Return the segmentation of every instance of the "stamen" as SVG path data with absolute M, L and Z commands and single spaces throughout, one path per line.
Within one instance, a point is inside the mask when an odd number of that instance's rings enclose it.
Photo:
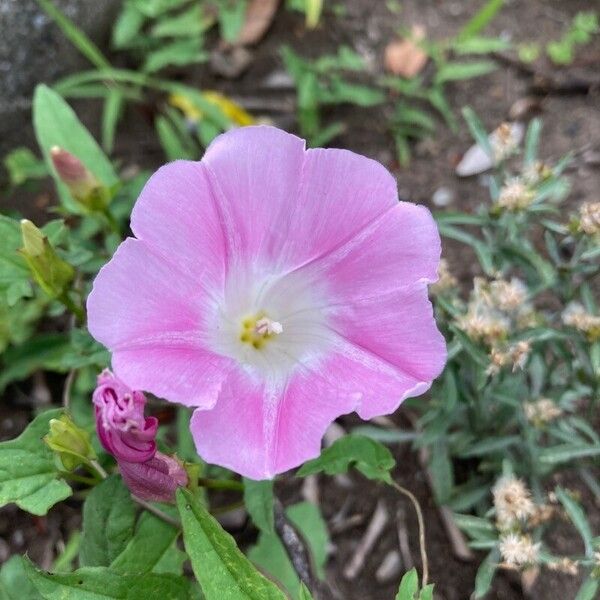
M 277 335 L 282 333 L 283 329 L 281 322 L 273 321 L 267 317 L 263 317 L 257 321 L 254 329 L 255 333 L 262 336 L 273 335 Z

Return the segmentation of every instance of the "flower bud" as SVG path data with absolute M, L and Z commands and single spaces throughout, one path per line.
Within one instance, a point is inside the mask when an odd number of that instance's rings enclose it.
M 133 463 L 125 461 L 119 461 L 119 468 L 124 481 L 128 488 L 136 497 L 147 501 L 170 502 L 174 500 L 177 487 L 187 485 L 188 481 L 187 473 L 180 462 L 173 457 L 157 452 L 154 457 L 143 463 Z
M 57 454 L 64 467 L 67 471 L 72 471 L 80 465 L 97 458 L 90 442 L 90 436 L 86 431 L 77 426 L 67 414 L 63 414 L 59 419 L 51 419 L 49 423 L 50 427 L 49 433 L 44 437 L 44 441 L 50 449 Z
M 86 209 L 92 211 L 104 211 L 110 202 L 111 197 L 109 189 L 100 182 L 85 166 L 79 159 L 67 151 L 55 145 L 50 152 L 52 161 L 57 174 L 60 179 L 68 188 L 74 199 Z
M 56 252 L 40 229 L 35 226 L 31 221 L 24 219 L 21 222 L 21 230 L 23 246 L 19 251 L 27 264 L 34 278 L 47 295 L 53 298 L 61 297 L 66 291 L 74 276 L 74 270 L 72 266 L 58 256 Z
M 133 391 L 106 369 L 98 378 L 98 384 L 93 394 L 93 402 L 95 406 L 96 423 L 98 436 L 103 447 L 118 460 L 126 461 L 132 463 L 142 463 L 153 457 L 156 452 L 155 438 L 158 426 L 158 420 L 154 417 L 144 417 L 144 408 L 147 400 L 141 391 Z

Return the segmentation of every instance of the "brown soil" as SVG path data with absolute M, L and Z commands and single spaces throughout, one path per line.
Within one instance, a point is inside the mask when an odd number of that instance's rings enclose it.
M 231 81 L 214 76 L 205 65 L 184 76 L 201 88 L 219 89 L 260 114 L 269 115 L 277 125 L 294 130 L 294 92 L 288 87 L 274 89 L 265 85 L 266 76 L 283 70 L 277 49 L 285 42 L 307 57 L 334 51 L 339 44 L 348 44 L 365 56 L 374 77 L 382 74 L 382 50 L 398 29 L 418 23 L 425 25 L 431 39 L 442 39 L 458 31 L 481 4 L 478 0 L 449 1 L 433 0 L 402 0 L 400 14 L 392 14 L 383 0 L 344 0 L 345 15 L 326 14 L 320 29 L 306 33 L 301 18 L 281 9 L 268 35 L 254 50 L 252 66 L 241 78 Z M 488 198 L 478 178 L 457 179 L 453 168 L 471 142 L 465 127 L 456 135 L 440 124 L 434 139 L 416 145 L 411 166 L 401 170 L 396 163 L 392 140 L 386 129 L 387 109 L 359 109 L 354 107 L 337 109 L 331 117 L 345 122 L 348 130 L 333 144 L 368 155 L 384 163 L 397 175 L 401 197 L 431 206 L 432 194 L 442 186 L 450 189 L 456 198 L 450 208 L 469 211 Z M 333 536 L 333 549 L 327 567 L 328 579 L 339 598 L 346 600 L 392 600 L 398 583 L 377 584 L 374 575 L 384 556 L 398 544 L 395 525 L 389 526 L 371 554 L 358 580 L 349 583 L 341 574 L 365 528 L 380 497 L 394 516 L 398 507 L 404 508 L 413 560 L 420 568 L 417 525 L 410 505 L 395 493 L 353 475 L 349 487 L 332 478 L 319 478 L 319 487 L 325 517 L 330 520 L 344 505 L 349 514 L 364 517 L 355 527 Z M 571 172 L 572 191 L 570 202 L 599 199 L 600 173 L 597 162 L 586 163 L 581 157 L 581 150 L 600 150 L 600 98 L 597 91 L 589 94 L 550 94 L 539 97 L 544 121 L 542 157 L 556 159 L 571 150 L 578 154 Z M 437 600 L 469 600 L 478 562 L 462 562 L 454 557 L 423 471 L 408 444 L 394 447 L 397 463 L 396 480 L 416 494 L 425 512 L 431 581 L 436 583 Z M 79 507 L 74 499 L 51 510 L 47 517 L 36 519 L 10 506 L 0 511 L 0 563 L 10 554 L 27 552 L 38 563 L 48 569 L 58 545 L 78 523 Z M 489 27 L 489 34 L 509 34 L 517 41 L 542 41 L 558 37 L 576 11 L 596 8 L 590 0 L 510 1 Z M 527 95 L 532 77 L 505 66 L 489 76 L 455 85 L 450 95 L 453 108 L 458 112 L 463 105 L 472 105 L 490 130 L 506 119 L 510 106 Z M 119 133 L 115 155 L 126 165 L 158 166 L 163 159 L 151 128 L 152 102 L 146 106 L 130 108 Z M 575 598 L 579 578 L 542 571 L 528 597 L 524 595 L 519 577 L 505 572 L 496 578 L 488 598 L 496 600 Z M 12 438 L 24 427 L 32 407 L 22 387 L 12 387 L 7 394 L 0 412 L 0 439 Z M 444 250 L 453 267 L 467 282 L 477 271 L 477 266 L 466 257 L 464 247 L 448 243 Z M 600 66 L 600 40 L 596 39 L 572 68 L 589 75 Z M 570 527 L 561 525 L 552 532 L 551 541 L 558 551 L 578 550 L 576 534 Z M 566 477 L 567 484 L 581 491 L 596 532 L 600 533 L 600 511 L 575 477 Z M 281 496 L 286 502 L 299 499 L 298 483 L 286 478 L 278 485 Z M 92 130 L 98 130 L 97 107 L 85 104 L 81 111 Z M 38 216 L 45 197 L 37 195 L 29 204 L 29 213 Z M 22 195 L 2 201 L 6 207 L 23 209 Z

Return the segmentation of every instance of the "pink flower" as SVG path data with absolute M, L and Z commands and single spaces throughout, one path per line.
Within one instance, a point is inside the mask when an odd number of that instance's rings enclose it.
M 406 397 L 424 393 L 443 367 L 446 355 L 444 340 L 435 325 L 426 285 L 436 280 L 441 244 L 434 220 L 426 208 L 398 201 L 396 181 L 381 164 L 348 151 L 333 149 L 305 149 L 305 141 L 277 129 L 263 126 L 237 129 L 217 137 L 200 162 L 177 161 L 161 168 L 146 185 L 133 211 L 130 225 L 136 237 L 125 240 L 97 277 L 88 301 L 89 328 L 93 336 L 111 350 L 114 371 L 131 386 L 195 408 L 191 428 L 199 454 L 205 459 L 255 479 L 269 478 L 318 455 L 323 432 L 337 416 L 355 411 L 364 419 L 393 412 Z
M 185 470 L 175 458 L 157 452 L 155 439 L 159 421 L 154 417 L 144 417 L 146 398 L 141 391 L 133 391 L 109 371 L 105 370 L 98 376 L 98 384 L 93 394 L 93 401 L 95 408 L 97 434 L 104 449 L 116 458 L 122 476 L 129 490 L 139 498 L 149 501 L 173 502 L 176 488 L 187 485 L 188 478 Z
M 120 460 L 137 463 L 145 462 L 153 457 L 156 452 L 155 438 L 159 421 L 154 417 L 144 417 L 144 409 L 146 402 L 144 394 L 139 391 L 133 391 L 106 369 L 98 378 L 98 384 L 93 394 L 93 401 L 95 408 L 97 431 L 100 441 L 105 450 Z

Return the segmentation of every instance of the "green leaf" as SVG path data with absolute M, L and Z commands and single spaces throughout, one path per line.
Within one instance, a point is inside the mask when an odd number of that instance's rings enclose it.
M 338 439 L 328 448 L 324 449 L 319 457 L 304 464 L 296 474 L 301 477 L 322 472 L 331 475 L 347 472 L 350 467 L 354 467 L 366 477 L 370 479 L 382 481 L 386 483 L 391 483 L 390 471 L 395 467 L 395 462 L 390 451 L 384 446 L 368 437 L 352 434 Z
M 542 125 L 541 119 L 535 118 L 530 123 L 527 129 L 524 145 L 524 165 L 533 165 L 536 159 L 538 151 Z
M 468 458 L 478 456 L 482 456 L 496 452 L 503 451 L 507 448 L 518 443 L 522 440 L 519 436 L 505 436 L 498 438 L 484 439 L 471 445 L 465 450 L 457 454 L 462 458 Z
M 406 572 L 402 578 L 395 600 L 414 600 L 415 596 L 418 591 L 419 585 L 419 581 L 417 572 L 415 568 L 414 568 L 407 572 Z
M 491 21 L 502 7 L 504 3 L 504 0 L 488 0 L 484 6 L 478 11 L 460 31 L 457 37 L 460 40 L 465 40 L 481 32 Z
M 64 357 L 70 350 L 70 342 L 68 336 L 61 334 L 46 333 L 37 335 L 18 346 L 14 346 L 5 352 L 3 356 L 5 366 L 0 375 L 0 392 L 11 382 L 25 379 L 35 371 L 45 369 L 62 372 L 69 370 L 61 365 Z
M 22 556 L 14 555 L 3 564 L 0 570 L 0 600 L 40 600 L 41 597 L 27 576 L 24 566 L 24 559 Z
M 186 149 L 177 131 L 167 118 L 161 115 L 155 120 L 155 126 L 159 139 L 167 160 L 172 161 L 180 159 L 190 159 L 195 157 Z
M 259 481 L 244 478 L 244 502 L 247 510 L 257 528 L 267 533 L 274 533 L 273 490 L 273 481 L 269 480 Z
M 148 573 L 141 575 L 127 575 L 115 573 L 106 568 L 100 567 L 86 567 L 69 574 L 53 574 L 38 570 L 27 560 L 24 564 L 28 577 L 43 598 L 47 600 L 147 600 L 156 598 L 162 600 L 192 600 L 190 581 L 182 577 L 171 575 Z
M 511 46 L 511 43 L 501 38 L 489 37 L 479 37 L 475 36 L 463 40 L 457 39 L 452 42 L 452 48 L 458 55 L 477 54 L 484 54 L 508 50 Z
M 450 62 L 446 63 L 440 67 L 435 76 L 435 83 L 438 85 L 448 82 L 465 80 L 481 76 L 488 74 L 497 69 L 497 63 L 488 60 L 487 61 L 467 62 Z
M 189 8 L 175 16 L 159 20 L 151 29 L 151 35 L 158 37 L 178 37 L 199 36 L 207 29 L 211 22 L 211 20 L 205 16 L 205 13 L 199 4 L 194 4 Z
M 55 91 L 40 83 L 35 89 L 33 101 L 33 120 L 36 137 L 48 167 L 54 177 L 61 199 L 67 208 L 73 212 L 80 212 L 77 204 L 72 198 L 67 188 L 60 180 L 54 170 L 50 156 L 50 150 L 53 146 L 57 146 L 69 152 L 75 156 L 108 188 L 115 186 L 119 180 L 113 167 L 95 140 L 79 120 L 73 110 Z
M 56 23 L 67 38 L 79 51 L 84 56 L 97 68 L 111 68 L 111 65 L 98 48 L 84 32 L 55 6 L 51 0 L 36 0 L 43 9 Z
M 600 589 L 600 579 L 591 576 L 587 579 L 586 579 L 579 589 L 576 596 L 573 600 L 596 600 L 598 597 L 598 593 Z
M 475 599 L 483 598 L 489 590 L 500 560 L 500 553 L 497 547 L 494 547 L 481 564 L 477 572 L 475 580 L 475 588 L 474 595 Z
M 313 597 L 308 589 L 304 583 L 301 583 L 300 588 L 299 597 L 298 595 L 298 600 L 313 600 Z
M 238 0 L 234 2 L 225 2 L 221 1 L 219 4 L 219 10 L 218 17 L 221 37 L 227 42 L 234 42 L 240 32 L 245 20 L 246 12 L 246 0 Z
M 50 507 L 71 495 L 71 488 L 59 478 L 53 454 L 41 440 L 49 432 L 49 420 L 60 417 L 62 409 L 47 411 L 37 416 L 20 436 L 13 440 L 0 443 L 0 507 L 13 502 L 24 510 L 36 515 L 45 515 Z
M 80 563 L 81 567 L 108 566 L 122 552 L 133 535 L 135 523 L 135 506 L 128 490 L 124 485 L 120 476 L 113 475 L 92 489 L 84 504 L 83 511 L 83 521 L 80 557 Z
M 422 589 L 419 596 L 419 600 L 433 600 L 434 584 L 429 584 Z
M 293 598 L 301 599 L 301 582 L 278 535 L 264 532 L 259 536 L 258 544 L 248 551 L 248 557 L 264 571 L 270 574 L 288 590 Z M 318 577 L 324 578 L 324 568 L 329 538 L 326 525 L 317 506 L 307 502 L 303 502 L 289 507 L 286 511 L 288 519 L 302 535 L 311 554 Z
M 225 532 L 214 518 L 190 491 L 180 488 L 176 495 L 182 522 L 185 547 L 192 563 L 193 570 L 207 600 L 285 600 L 285 594 L 275 585 L 260 574 L 238 548 L 233 538 Z
M 152 73 L 170 65 L 183 66 L 204 61 L 208 55 L 202 49 L 201 39 L 197 37 L 195 38 L 187 38 L 176 40 L 167 44 L 162 45 L 157 49 L 147 54 L 142 70 L 147 73 Z
M 473 138 L 476 142 L 489 156 L 493 156 L 493 152 L 487 132 L 474 110 L 467 106 L 462 109 L 462 113 L 471 134 Z
M 442 440 L 437 440 L 433 445 L 431 449 L 430 471 L 431 475 L 437 503 L 442 505 L 446 503 L 450 497 L 453 489 L 454 480 L 452 463 L 449 456 L 447 444 Z
M 121 11 L 113 28 L 112 37 L 112 42 L 115 48 L 124 48 L 138 36 L 146 19 L 145 15 L 139 11 L 138 7 L 132 2 L 126 1 Z
M 19 147 L 9 153 L 4 159 L 4 164 L 8 172 L 11 185 L 18 186 L 31 179 L 37 179 L 42 178 L 48 175 L 48 170 L 44 162 L 40 160 L 26 147 Z
M 102 118 L 102 146 L 109 155 L 113 149 L 115 133 L 125 100 L 123 93 L 117 89 L 110 89 L 107 94 L 104 102 Z
M 566 443 L 552 447 L 539 450 L 538 457 L 538 461 L 545 464 L 552 465 L 558 464 L 581 458 L 600 456 L 600 445 L 570 444 Z
M 591 527 L 581 506 L 561 487 L 557 487 L 555 490 L 558 499 L 563 506 L 569 518 L 579 533 L 584 543 L 586 557 L 591 558 L 594 556 L 594 548 L 593 535 Z
M 122 551 L 113 561 L 110 565 L 111 571 L 122 573 L 147 573 L 155 570 L 167 554 L 173 553 L 174 543 L 180 533 L 176 528 L 148 512 L 144 512 L 140 517 L 135 533 Z

